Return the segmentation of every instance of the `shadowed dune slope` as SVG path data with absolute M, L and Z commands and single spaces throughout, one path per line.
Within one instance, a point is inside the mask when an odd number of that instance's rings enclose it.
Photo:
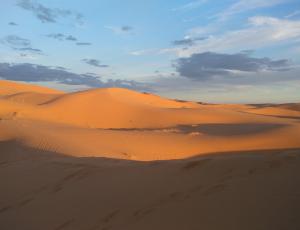
M 291 110 L 300 111 L 300 103 L 289 103 L 285 104 L 279 105 L 280 107 Z
M 92 229 L 127 230 L 164 230 L 168 229 L 177 230 L 187 229 L 192 230 L 204 229 L 209 230 L 229 229 L 234 230 L 264 230 L 268 229 L 277 230 L 287 229 L 294 230 L 299 229 L 300 223 L 300 187 L 298 175 L 300 174 L 300 150 L 291 150 L 236 152 L 221 154 L 217 156 L 210 155 L 206 156 L 177 161 L 153 162 L 131 162 L 123 160 L 113 160 L 102 158 L 79 158 L 63 157 L 51 152 L 43 152 L 20 145 L 16 141 L 0 142 L 0 178 L 1 182 L 0 199 L 0 225 L 2 230 L 22 229 L 27 230 L 51 230 L 55 229 L 72 230 Z
M 284 106 L 276 107 L 278 106 L 275 106 L 271 107 L 259 108 L 249 109 L 245 111 L 250 113 L 262 115 L 269 116 L 287 117 L 296 118 L 300 119 L 300 111 L 299 111 L 293 108 L 295 107 L 290 108 L 289 106 L 285 107 Z

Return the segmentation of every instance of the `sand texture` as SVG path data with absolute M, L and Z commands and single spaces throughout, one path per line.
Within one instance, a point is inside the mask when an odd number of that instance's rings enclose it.
M 156 95 L 117 88 L 93 89 L 84 91 L 69 93 L 37 86 L 0 80 L 0 230 L 61 230 L 170 229 L 205 230 L 226 229 L 264 230 L 269 229 L 300 229 L 300 104 L 228 105 L 209 104 L 168 99 Z

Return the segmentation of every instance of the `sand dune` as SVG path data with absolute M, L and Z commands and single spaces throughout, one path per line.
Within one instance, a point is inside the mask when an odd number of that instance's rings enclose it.
M 282 104 L 278 106 L 281 107 L 285 109 L 291 110 L 300 111 L 300 103 L 289 103 L 285 104 Z
M 67 93 L 42 87 L 5 81 L 0 81 L 0 178 L 2 182 L 0 194 L 0 229 L 26 229 L 30 230 L 49 229 L 77 230 L 82 229 L 196 229 L 299 229 L 300 188 L 297 177 L 300 166 L 300 117 L 299 104 L 263 105 L 216 105 L 167 99 L 154 95 L 119 88 L 93 89 L 79 92 Z
M 271 116 L 296 118 L 300 119 L 300 111 L 297 111 L 293 106 L 291 110 L 289 106 L 285 107 L 284 106 L 276 107 L 278 106 L 274 106 L 272 107 L 257 108 L 246 110 L 246 111 L 250 113 L 263 115 L 267 116 Z
M 247 106 L 213 105 L 198 104 L 194 102 L 179 102 L 175 100 L 165 99 L 155 95 L 140 93 L 125 89 L 112 88 L 106 89 L 95 89 L 72 93 L 59 93 L 50 89 L 41 94 L 42 88 L 22 84 L 11 94 L 2 95 L 0 102 L 1 127 L 0 136 L 4 140 L 17 140 L 33 148 L 49 151 L 54 151 L 64 155 L 81 156 L 93 156 L 140 160 L 158 160 L 179 159 L 209 153 L 223 151 L 235 151 L 285 148 L 295 148 L 300 147 L 299 135 L 300 125 L 296 119 L 282 118 L 274 116 L 267 116 L 272 108 L 268 107 L 265 114 L 263 108 L 255 108 Z M 285 115 L 290 116 L 297 111 L 277 108 L 273 110 L 288 111 Z M 5 81 L 2 88 L 9 84 Z M 16 86 L 18 83 L 9 83 Z M 21 92 L 16 92 L 19 87 Z
M 53 100 L 61 95 L 62 94 L 56 94 L 52 93 L 46 94 L 47 93 L 28 92 L 22 92 L 13 94 L 6 95 L 1 97 L 1 99 L 7 100 L 30 105 L 40 105 L 48 102 L 49 101 Z
M 6 103 L 10 101 L 22 104 L 17 114 L 18 118 L 37 120 L 66 124 L 89 128 L 158 128 L 175 126 L 179 124 L 221 123 L 276 122 L 280 122 L 279 120 L 267 118 L 250 113 L 246 114 L 243 109 L 233 109 L 227 105 L 215 107 L 210 105 L 202 105 L 192 102 L 179 102 L 175 100 L 164 99 L 155 95 L 140 93 L 124 89 L 113 88 L 105 89 L 96 89 L 66 94 L 37 94 L 34 87 L 32 91 L 3 95 L 1 99 L 0 103 Z M 10 113 L 16 112 L 13 109 Z M 3 108 L 8 107 L 3 105 Z

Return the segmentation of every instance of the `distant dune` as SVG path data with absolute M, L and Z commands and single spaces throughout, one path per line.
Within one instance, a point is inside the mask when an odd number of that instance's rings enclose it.
M 18 93 L 31 92 L 35 93 L 52 94 L 62 94 L 63 92 L 61 91 L 48 88 L 40 86 L 30 84 L 18 83 L 12 81 L 0 80 L 0 95 L 10 95 Z
M 0 229 L 50 229 L 102 229 L 273 229 L 300 229 L 300 186 L 298 180 L 300 165 L 300 104 L 295 103 L 275 105 L 236 105 L 208 104 L 162 98 L 156 95 L 118 88 L 93 89 L 79 92 L 67 93 L 43 87 L 0 80 L 0 178 L 2 182 L 0 194 Z

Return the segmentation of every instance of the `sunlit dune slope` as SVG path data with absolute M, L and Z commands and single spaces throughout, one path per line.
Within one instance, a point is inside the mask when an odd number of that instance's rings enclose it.
M 218 123 L 244 122 L 265 121 L 261 117 L 249 114 L 242 114 L 238 111 L 220 107 L 216 108 L 191 102 L 184 102 L 162 98 L 152 94 L 139 93 L 131 90 L 117 88 L 99 89 L 95 89 L 72 93 L 64 94 L 55 94 L 50 90 L 46 89 L 44 93 L 34 92 L 35 88 L 28 92 L 23 92 L 23 87 L 20 93 L 15 90 L 14 94 L 2 95 L 0 103 L 14 102 L 13 107 L 14 109 L 19 102 L 20 107 L 15 109 L 9 110 L 12 106 L 2 105 L 4 111 L 8 111 L 8 115 L 13 114 L 19 118 L 54 122 L 90 128 L 151 128 L 175 126 L 179 124 Z M 2 89 L 7 86 L 5 81 Z M 29 86 L 24 88 L 30 89 Z M 49 91 L 53 93 L 46 93 Z
M 174 116 L 173 119 L 169 120 L 168 112 L 170 109 L 189 108 L 199 107 L 196 103 L 188 102 L 182 103 L 171 100 L 161 98 L 151 94 L 138 93 L 127 89 L 110 88 L 108 89 L 95 89 L 63 95 L 38 106 L 35 110 L 24 113 L 24 116 L 48 121 L 61 122 L 80 126 L 98 128 L 122 128 L 143 127 L 164 126 L 181 118 Z
M 16 140 L 26 146 L 46 151 L 51 151 L 66 155 L 81 157 L 91 156 L 149 161 L 154 160 L 180 159 L 208 153 L 250 150 L 300 148 L 299 132 L 300 126 L 296 111 L 274 107 L 262 108 L 245 105 L 209 105 L 161 98 L 155 95 L 136 92 L 131 90 L 115 88 L 95 89 L 71 93 L 63 93 L 33 86 L 14 83 L 0 82 L 3 92 L 12 85 L 16 85 L 15 89 L 2 95 L 0 99 L 0 140 Z
M 125 89 L 111 88 L 106 89 L 96 89 L 66 94 L 57 95 L 49 94 L 38 95 L 38 99 L 33 93 L 20 95 L 8 96 L 8 99 L 18 102 L 27 101 L 29 106 L 35 104 L 38 106 L 25 108 L 18 111 L 17 118 L 40 120 L 79 126 L 90 128 L 157 128 L 175 126 L 179 124 L 218 123 L 227 123 L 264 122 L 267 120 L 272 122 L 272 119 L 266 119 L 260 116 L 253 114 L 247 114 L 230 108 L 219 106 L 217 109 L 213 107 L 199 104 L 192 102 L 179 102 L 174 100 L 164 99 L 155 95 L 140 93 Z
M 20 92 L 22 93 L 18 93 L 6 95 L 1 97 L 1 99 L 7 100 L 24 104 L 33 105 L 39 105 L 47 102 L 56 98 L 60 96 L 62 94 L 48 93 L 29 92 Z

